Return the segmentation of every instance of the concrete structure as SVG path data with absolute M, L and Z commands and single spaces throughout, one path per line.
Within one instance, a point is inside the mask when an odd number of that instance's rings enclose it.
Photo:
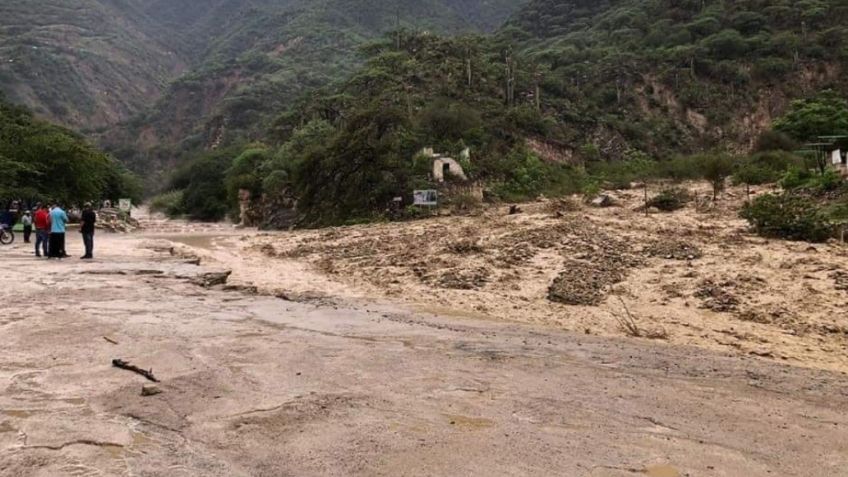
M 444 182 L 447 176 L 451 175 L 464 181 L 468 180 L 461 165 L 454 159 L 445 157 L 440 157 L 433 160 L 433 177 L 436 182 Z
M 836 149 L 831 152 L 831 162 L 832 166 L 836 169 L 843 175 L 848 176 L 848 154 L 842 154 L 841 149 Z
M 424 148 L 420 154 L 431 159 L 432 159 L 432 174 L 434 182 L 443 183 L 448 176 L 452 176 L 463 181 L 469 181 L 462 167 L 457 160 L 435 153 L 432 148 Z M 470 150 L 466 149 L 462 152 L 461 157 L 466 160 L 470 160 Z

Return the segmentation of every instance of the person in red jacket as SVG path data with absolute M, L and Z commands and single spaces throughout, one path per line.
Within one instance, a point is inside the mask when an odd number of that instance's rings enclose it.
M 51 226 L 49 212 L 46 205 L 38 204 L 34 219 L 34 223 L 36 231 L 35 253 L 37 257 L 41 257 L 43 252 L 44 257 L 48 256 L 49 235 Z

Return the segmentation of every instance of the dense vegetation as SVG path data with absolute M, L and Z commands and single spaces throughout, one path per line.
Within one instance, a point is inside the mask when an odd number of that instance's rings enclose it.
M 619 161 L 609 161 L 595 144 L 587 143 L 570 156 L 558 157 L 534 145 L 534 141 L 556 146 L 561 143 L 550 140 L 567 134 L 569 125 L 560 121 L 555 110 L 531 97 L 510 97 L 510 83 L 533 90 L 536 63 L 512 64 L 509 54 L 478 37 L 445 38 L 406 32 L 365 48 L 365 66 L 342 84 L 307 95 L 278 118 L 272 131 L 277 143 L 268 141 L 204 156 L 190 163 L 197 170 L 177 177 L 196 177 L 194 187 L 206 187 L 206 197 L 215 197 L 214 204 L 189 204 L 186 193 L 168 195 L 184 205 L 168 208 L 197 217 L 219 217 L 235 209 L 237 189 L 249 190 L 254 198 L 297 199 L 300 225 L 337 224 L 385 216 L 393 197 L 409 198 L 412 189 L 436 187 L 429 178 L 429 162 L 416 155 L 424 146 L 456 156 L 468 146 L 473 154 L 463 165 L 473 181 L 484 185 L 488 199 L 509 201 L 569 193 L 598 194 L 602 188 L 627 188 L 635 181 L 701 179 L 711 183 L 716 200 L 730 177 L 738 184 L 758 185 L 782 180 L 790 190 L 804 186 L 804 180 L 825 181 L 833 175 L 815 173 L 818 155 L 798 156 L 799 142 L 828 133 L 840 133 L 840 119 L 848 114 L 848 104 L 831 90 L 793 103 L 785 115 L 759 137 L 752 154 L 741 155 L 719 150 L 691 155 L 681 154 L 652 156 L 630 146 Z M 648 203 L 664 211 L 682 207 L 689 198 L 674 189 L 664 189 Z M 178 179 L 171 184 L 174 189 L 186 191 L 187 183 Z
M 521 3 L 510 0 L 30 0 L 23 2 L 3 2 L 0 6 L 0 89 L 14 102 L 28 106 L 40 116 L 89 133 L 134 169 L 161 179 L 161 170 L 174 165 L 178 156 L 188 157 L 214 144 L 229 144 L 264 135 L 270 118 L 305 91 L 345 77 L 358 65 L 357 46 L 397 27 L 448 34 L 496 29 Z M 115 125 L 133 119 L 118 129 Z
M 115 161 L 96 149 L 81 137 L 65 129 L 34 118 L 30 112 L 20 107 L 12 106 L 0 98 L 0 187 L 0 202 L 16 199 L 33 200 L 59 200 L 65 203 L 79 203 L 90 200 L 98 201 L 107 198 L 114 200 L 126 197 L 139 198 L 141 190 L 137 180 Z
M 534 0 L 500 32 L 501 44 L 512 46 L 543 66 L 542 91 L 552 109 L 559 112 L 559 119 L 574 126 L 573 141 L 587 141 L 599 145 L 607 155 L 615 156 L 629 146 L 654 156 L 731 145 L 738 150 L 746 150 L 759 133 L 787 107 L 789 101 L 830 87 L 845 92 L 843 76 L 848 1 L 744 0 L 740 1 L 680 0 L 564 1 Z
M 413 189 L 431 187 L 428 162 L 417 155 L 425 146 L 457 157 L 468 146 L 472 154 L 462 164 L 475 184 L 483 186 L 487 199 L 508 201 L 578 192 L 592 197 L 604 188 L 628 187 L 635 181 L 702 179 L 711 183 L 717 199 L 728 179 L 744 184 L 799 180 L 816 167 L 823 172 L 822 156 L 803 157 L 794 153 L 805 143 L 848 132 L 844 74 L 848 0 L 744 0 L 733 2 L 714 0 L 530 0 L 522 7 L 506 0 L 350 1 L 253 0 L 249 6 L 234 0 L 171 1 L 84 0 L 116 12 L 132 12 L 134 26 L 125 33 L 152 36 L 192 69 L 169 87 L 163 99 L 123 128 L 104 132 L 101 140 L 116 154 L 148 177 L 153 188 L 172 191 L 156 202 L 164 210 L 206 220 L 234 212 L 240 189 L 250 191 L 254 199 L 286 209 L 296 202 L 300 225 L 336 224 L 383 217 L 395 197 L 408 198 Z M 445 37 L 430 33 L 455 33 L 491 29 L 515 9 L 519 9 L 494 35 Z M 652 202 L 673 210 L 686 199 L 669 188 Z M 158 178 L 178 165 L 166 188 Z M 7 7 L 13 16 L 25 7 Z

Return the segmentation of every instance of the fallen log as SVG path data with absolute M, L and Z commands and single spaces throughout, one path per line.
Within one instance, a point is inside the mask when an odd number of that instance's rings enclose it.
M 142 376 L 151 381 L 156 383 L 161 382 L 157 379 L 156 379 L 151 370 L 144 370 L 133 365 L 127 362 L 120 359 L 113 359 L 112 362 L 113 366 L 122 369 L 134 372 Z

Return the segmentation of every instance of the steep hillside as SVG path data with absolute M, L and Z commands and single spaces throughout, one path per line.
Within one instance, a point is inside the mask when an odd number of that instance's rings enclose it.
M 268 111 L 276 111 L 303 92 L 345 76 L 357 62 L 357 47 L 367 40 L 397 27 L 445 33 L 494 30 L 519 4 L 506 0 L 112 0 L 30 0 L 0 3 L 0 89 L 11 101 L 31 107 L 38 115 L 78 129 L 109 132 L 107 143 L 126 157 L 126 149 L 149 151 L 152 145 L 164 149 L 170 157 L 183 141 L 188 149 L 244 138 L 265 130 Z M 130 127 L 113 134 L 108 128 L 134 117 Z M 133 157 L 144 163 L 147 157 L 132 153 Z
M 163 40 L 159 30 L 122 1 L 90 0 L 30 0 L 19 2 L 0 2 L 0 92 L 5 93 L 12 101 L 27 105 L 39 115 L 71 126 L 91 129 L 105 126 L 129 117 L 151 101 L 157 99 L 168 81 L 185 68 L 186 58 L 172 50 Z
M 766 0 L 717 1 L 644 0 L 592 1 L 533 0 L 498 33 L 500 45 L 511 45 L 541 67 L 543 105 L 574 132 L 569 139 L 576 147 L 600 148 L 606 157 L 618 158 L 630 147 L 656 155 L 725 145 L 737 150 L 747 150 L 760 132 L 785 110 L 790 100 L 827 88 L 846 92 L 844 76 L 848 35 L 848 2 L 841 0 Z
M 153 174 L 172 163 L 184 152 L 202 150 L 262 137 L 266 134 L 273 118 L 303 94 L 345 77 L 361 63 L 359 48 L 368 41 L 396 28 L 447 34 L 478 31 L 492 28 L 506 18 L 520 3 L 504 0 L 368 0 L 298 0 L 279 2 L 254 0 L 209 38 L 203 60 L 192 71 L 173 83 L 159 102 L 121 128 L 103 136 L 103 143 L 137 170 Z M 194 38 L 204 37 L 199 33 L 210 28 L 195 25 L 189 28 Z M 221 2 L 220 9 L 233 2 Z
M 751 151 L 757 139 L 785 114 L 791 101 L 815 95 L 817 99 L 794 112 L 816 120 L 815 134 L 774 135 L 765 150 L 798 150 L 797 142 L 817 141 L 818 136 L 845 132 L 820 111 L 841 110 L 848 83 L 844 78 L 848 12 L 843 2 L 622 0 L 611 2 L 533 0 L 493 36 L 451 37 L 409 32 L 388 36 L 363 50 L 367 61 L 345 82 L 308 93 L 292 104 L 263 102 L 261 107 L 279 108 L 271 134 L 252 136 L 266 144 L 251 144 L 242 155 L 236 147 L 229 154 L 236 161 L 222 168 L 215 181 L 228 184 L 218 211 L 232 208 L 239 188 L 276 201 L 274 206 L 297 203 L 299 225 L 336 224 L 384 216 L 395 198 L 408 196 L 411 190 L 436 187 L 426 158 L 418 160 L 417 152 L 429 147 L 456 157 L 468 146 L 473 152 L 462 165 L 484 191 L 484 197 L 510 201 L 575 192 L 596 193 L 603 184 L 624 187 L 644 178 L 714 177 L 716 193 L 740 162 L 730 156 Z M 752 158 L 751 169 L 767 168 L 770 180 L 777 180 L 792 167 L 803 168 L 799 157 L 780 155 Z M 217 161 L 197 160 L 171 184 L 172 188 L 207 192 L 210 181 L 190 180 Z M 242 106 L 222 118 L 218 131 L 229 129 L 226 121 L 251 108 Z M 214 141 L 222 136 L 210 135 L 204 141 Z M 203 204 L 185 208 L 188 214 Z M 250 119 L 248 127 L 263 123 Z

